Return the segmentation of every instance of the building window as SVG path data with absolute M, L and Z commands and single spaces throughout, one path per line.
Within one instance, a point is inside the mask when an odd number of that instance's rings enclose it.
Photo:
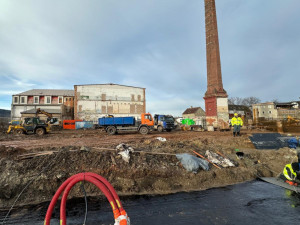
M 19 97 L 18 96 L 14 96 L 13 101 L 14 104 L 18 104 L 19 102 Z
M 34 104 L 39 104 L 39 96 L 34 96 Z
M 61 104 L 63 103 L 63 97 L 59 97 L 58 99 L 58 103 Z
M 46 96 L 46 104 L 51 104 L 51 96 Z
M 269 111 L 269 115 L 270 114 L 273 112 Z
M 21 104 L 25 104 L 25 97 L 23 95 L 21 98 Z

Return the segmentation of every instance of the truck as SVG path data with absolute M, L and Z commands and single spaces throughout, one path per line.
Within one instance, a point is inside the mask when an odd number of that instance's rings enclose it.
M 160 132 L 166 131 L 170 132 L 172 130 L 176 128 L 175 125 L 175 121 L 173 116 L 169 115 L 163 115 L 155 114 L 154 117 L 154 129 Z
M 141 114 L 141 118 L 140 120 L 135 118 L 136 117 L 115 117 L 113 116 L 98 118 L 98 127 L 101 128 L 105 129 L 105 130 L 109 135 L 113 135 L 118 133 L 118 131 L 135 131 L 139 132 L 144 135 L 149 133 L 153 128 L 154 124 L 153 116 L 149 113 L 143 113 Z

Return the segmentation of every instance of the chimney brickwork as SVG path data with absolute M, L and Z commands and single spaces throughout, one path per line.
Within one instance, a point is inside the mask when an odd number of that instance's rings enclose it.
M 224 128 L 228 122 L 228 107 L 227 94 L 223 87 L 221 68 L 221 64 L 219 47 L 219 43 L 217 21 L 216 11 L 215 0 L 205 0 L 205 16 L 206 38 L 207 69 L 207 90 L 204 97 L 205 101 L 206 117 L 208 127 L 209 126 L 220 127 Z

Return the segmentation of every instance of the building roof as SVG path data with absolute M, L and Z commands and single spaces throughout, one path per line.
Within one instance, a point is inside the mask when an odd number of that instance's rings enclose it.
M 248 112 L 251 112 L 250 108 L 248 106 L 242 105 L 228 105 L 228 110 L 232 111 L 233 109 L 233 111 L 236 110 Z
M 74 90 L 58 89 L 33 89 L 14 95 L 17 96 L 22 96 L 20 95 L 29 96 L 74 96 Z
M 121 86 L 135 88 L 146 89 L 146 88 L 131 86 L 118 84 L 108 83 L 106 84 L 90 84 L 78 85 L 74 85 L 74 87 L 77 86 L 89 86 L 104 85 L 110 85 Z
M 61 110 L 59 109 L 42 109 L 42 108 L 40 109 L 48 113 L 55 114 L 61 114 Z M 36 113 L 36 109 L 32 109 L 25 111 L 21 112 L 21 114 L 34 114 Z
M 299 104 L 300 104 L 300 101 L 292 101 L 290 102 L 281 102 L 275 103 L 277 107 L 278 106 L 293 106 Z
M 184 114 L 195 114 L 200 108 L 203 112 L 203 109 L 200 107 L 189 107 L 191 108 L 187 108 L 183 113 Z
M 258 106 L 269 105 L 273 105 L 276 103 L 272 102 L 266 102 L 264 103 L 260 103 L 252 104 L 252 106 Z

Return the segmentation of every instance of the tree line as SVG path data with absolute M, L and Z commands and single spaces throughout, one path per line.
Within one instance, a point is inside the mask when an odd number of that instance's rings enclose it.
M 247 97 L 243 98 L 239 97 L 232 97 L 228 98 L 228 104 L 233 105 L 244 105 L 249 107 L 253 105 L 251 104 L 256 104 L 261 102 L 261 100 L 259 98 L 251 96 L 252 97 Z

